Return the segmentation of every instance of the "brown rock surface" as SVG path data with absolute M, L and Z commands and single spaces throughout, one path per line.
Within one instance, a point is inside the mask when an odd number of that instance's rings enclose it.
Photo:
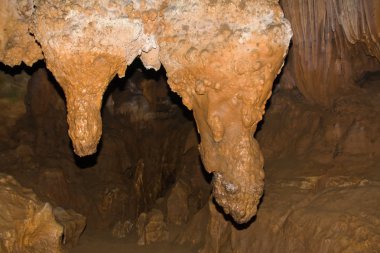
M 100 111 L 104 91 L 115 75 L 124 76 L 127 65 L 143 52 L 147 53 L 152 49 L 157 47 L 153 35 L 146 34 L 142 22 L 138 17 L 138 11 L 133 11 L 136 6 L 131 3 L 127 4 L 124 2 L 118 3 L 106 1 L 88 1 L 84 2 L 68 1 L 39 1 L 37 10 L 34 14 L 34 25 L 32 29 L 37 40 L 41 45 L 47 66 L 52 72 L 64 90 L 67 103 L 69 134 L 73 142 L 75 152 L 79 155 L 83 156 L 95 153 L 102 131 L 102 125 Z
M 63 231 L 62 244 L 66 247 L 73 247 L 78 244 L 80 237 L 84 230 L 86 226 L 86 218 L 82 215 L 77 213 L 73 210 L 65 210 L 60 207 L 56 207 L 53 211 L 55 217 L 57 222 L 62 225 Z
M 115 75 L 123 76 L 127 66 L 139 55 L 147 68 L 159 69 L 161 60 L 166 69 L 171 88 L 182 96 L 184 104 L 193 111 L 202 137 L 201 152 L 206 169 L 214 174 L 214 195 L 218 203 L 240 223 L 247 222 L 256 212 L 256 207 L 262 194 L 264 174 L 262 170 L 263 161 L 257 142 L 251 136 L 262 117 L 266 101 L 270 96 L 273 81 L 282 66 L 291 36 L 290 26 L 277 2 L 272 0 L 204 2 L 199 0 L 170 2 L 152 1 L 147 2 L 79 1 L 37 1 L 32 5 L 28 5 L 30 15 L 34 9 L 30 30 L 42 48 L 47 66 L 52 72 L 62 87 L 66 96 L 69 131 L 76 155 L 83 156 L 95 153 L 102 133 L 102 125 L 100 112 L 103 94 L 108 84 Z
M 5 174 L 0 174 L 0 251 L 6 253 L 16 253 L 20 252 L 31 253 L 61 253 L 61 240 L 63 228 L 60 224 L 56 222 L 51 205 L 48 203 L 42 203 L 33 192 L 32 190 L 24 188 L 10 176 Z
M 137 223 L 138 245 L 148 245 L 155 242 L 166 241 L 169 239 L 169 236 L 164 219 L 163 213 L 158 209 L 154 209 L 147 213 L 141 213 L 138 219 Z
M 21 0 L 23 1 L 7 0 L 1 0 L 0 17 L 0 62 L 12 66 L 19 65 L 23 62 L 27 65 L 31 66 L 35 62 L 38 60 L 43 59 L 42 51 L 32 35 L 28 31 L 32 14 L 34 10 L 33 1 Z
M 69 139 L 67 136 L 66 107 L 61 88 L 59 86 L 53 79 L 52 75 L 44 68 L 40 68 L 32 74 L 27 86 L 27 92 L 25 99 L 28 121 L 31 124 L 35 126 L 36 130 L 34 134 L 34 141 L 35 145 L 34 150 L 37 155 L 44 156 L 51 154 L 56 147 L 65 147 L 69 145 Z M 59 152 L 55 149 L 54 154 L 59 155 L 63 150 Z
M 204 245 L 205 241 L 207 237 L 207 227 L 210 217 L 209 211 L 209 207 L 207 204 L 194 215 L 186 226 L 186 228 L 182 231 L 176 239 L 176 243 L 181 244 L 193 246 Z
M 190 192 L 190 188 L 183 182 L 182 181 L 178 181 L 171 190 L 168 197 L 167 202 L 167 218 L 169 223 L 174 223 L 172 224 L 180 225 L 186 223 L 188 219 L 189 215 L 189 210 L 188 201 Z
M 213 186 L 213 195 L 226 213 L 230 213 L 238 223 L 248 222 L 256 212 L 256 207 L 262 194 L 264 175 L 262 168 L 263 161 L 258 144 L 251 137 L 263 115 L 266 101 L 270 97 L 272 84 L 283 63 L 291 35 L 290 27 L 276 1 L 245 1 L 238 4 L 238 1 L 217 2 L 192 1 L 192 5 L 187 1 L 168 2 L 162 18 L 163 29 L 160 35 L 160 58 L 167 72 L 169 86 L 181 96 L 184 104 L 193 111 L 201 137 L 200 149 L 203 162 L 207 171 L 214 173 Z
M 342 1 L 338 0 L 325 1 L 315 0 L 282 0 L 281 4 L 287 17 L 291 23 L 294 34 L 288 60 L 281 83 L 285 86 L 296 86 L 309 101 L 323 105 L 331 105 L 336 98 L 345 90 L 352 88 L 355 80 L 359 79 L 367 71 L 379 70 L 380 52 L 380 8 L 378 0 L 357 1 L 353 0 Z
M 378 195 L 380 190 L 379 150 L 380 108 L 378 99 L 367 100 L 369 97 L 376 98 L 380 95 L 380 87 L 368 83 L 365 88 L 341 97 L 330 111 L 310 104 L 295 91 L 280 91 L 273 96 L 262 129 L 257 135 L 266 159 L 266 174 L 265 195 L 255 220 L 248 224 L 240 225 L 232 223 L 221 211 L 210 205 L 210 218 L 203 253 L 221 252 L 309 252 L 313 253 L 330 252 L 380 252 L 380 235 L 379 228 L 380 216 L 377 210 L 380 206 Z

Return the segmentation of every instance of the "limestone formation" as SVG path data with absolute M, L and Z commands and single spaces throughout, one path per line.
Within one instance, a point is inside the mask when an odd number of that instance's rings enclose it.
M 216 200 L 223 208 L 226 213 L 230 213 L 237 222 L 242 223 L 247 222 L 256 212 L 256 207 L 262 195 L 264 175 L 263 170 L 263 159 L 258 144 L 252 137 L 258 123 L 262 118 L 267 100 L 270 96 L 273 81 L 282 66 L 291 35 L 289 23 L 283 18 L 283 14 L 278 4 L 273 1 L 232 1 L 207 3 L 203 1 L 192 1 L 192 5 L 186 1 L 171 1 L 163 13 L 163 29 L 160 35 L 160 58 L 167 71 L 169 85 L 173 90 L 181 95 L 183 103 L 193 111 L 201 137 L 200 152 L 207 171 L 214 174 L 213 184 L 214 188 L 213 193 Z
M 119 3 L 108 1 L 35 1 L 38 7 L 34 14 L 32 30 L 44 53 L 46 64 L 62 87 L 65 93 L 67 105 L 69 130 L 69 135 L 73 142 L 75 152 L 80 156 L 95 153 L 102 131 L 102 127 L 100 111 L 103 94 L 107 86 L 117 73 L 121 77 L 123 77 L 127 66 L 139 55 L 158 47 L 152 34 L 147 33 L 142 21 L 144 14 L 138 12 L 139 7 L 137 3 L 133 4 L 123 1 Z M 159 63 L 149 63 L 148 67 L 159 68 Z
M 52 208 L 50 204 L 41 202 L 33 192 L 32 190 L 24 188 L 11 176 L 4 174 L 0 174 L 0 252 L 9 253 L 29 252 L 48 253 L 61 253 L 61 239 L 63 232 L 63 228 L 55 219 Z
M 277 0 L 221 1 L 182 0 L 178 1 L 120 1 L 96 0 L 85 1 L 35 0 L 31 8 L 29 29 L 42 49 L 47 66 L 64 90 L 67 106 L 69 133 L 76 154 L 83 156 L 95 153 L 102 131 L 102 125 L 100 112 L 103 94 L 108 84 L 115 75 L 122 77 L 128 65 L 139 55 L 145 67 L 158 69 L 162 63 L 166 70 L 170 87 L 182 97 L 182 101 L 189 109 L 193 109 L 201 139 L 201 155 L 207 171 L 214 174 L 213 193 L 218 203 L 239 223 L 247 222 L 254 215 L 263 191 L 263 159 L 258 144 L 252 137 L 258 123 L 262 118 L 267 100 L 270 96 L 273 81 L 282 67 L 292 33 L 288 22 L 285 18 Z

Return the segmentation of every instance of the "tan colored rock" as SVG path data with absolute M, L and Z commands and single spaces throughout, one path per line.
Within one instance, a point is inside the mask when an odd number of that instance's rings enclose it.
M 34 24 L 32 31 L 43 49 L 47 66 L 53 73 L 65 92 L 67 103 L 69 134 L 73 142 L 75 152 L 81 156 L 94 153 L 100 138 L 102 130 L 100 110 L 102 103 L 102 96 L 109 82 L 113 79 L 115 75 L 124 76 L 127 65 L 143 52 L 147 53 L 158 46 L 155 41 L 155 36 L 145 32 L 140 15 L 139 8 L 155 6 L 141 6 L 136 3 L 129 2 L 91 1 L 82 2 L 72 1 L 56 1 L 40 1 L 36 3 L 38 7 L 34 15 Z M 158 68 L 157 64 L 149 60 L 149 65 Z M 148 15 L 148 20 L 154 21 L 155 15 Z
M 161 61 L 167 71 L 169 86 L 181 96 L 184 104 L 193 111 L 201 137 L 200 152 L 207 171 L 214 173 L 213 194 L 226 213 L 231 214 L 238 223 L 248 222 L 256 212 L 256 207 L 262 194 L 264 176 L 263 169 L 263 159 L 258 144 L 252 137 L 258 123 L 262 118 L 267 100 L 270 96 L 273 81 L 282 66 L 291 35 L 290 25 L 283 17 L 283 13 L 276 1 L 221 1 L 207 2 L 206 1 L 170 1 L 162 16 L 162 32 L 159 40 Z
M 263 191 L 263 160 L 258 144 L 252 137 L 258 123 L 262 118 L 267 100 L 270 96 L 273 81 L 282 67 L 292 33 L 288 22 L 284 17 L 277 0 L 227 1 L 127 1 L 118 2 L 105 0 L 97 1 L 62 1 L 58 0 L 44 1 L 36 0 L 30 30 L 42 48 L 47 66 L 52 72 L 63 89 L 66 97 L 69 131 L 76 155 L 83 156 L 95 153 L 102 131 L 102 125 L 100 112 L 103 94 L 109 82 L 117 74 L 122 78 L 128 65 L 139 55 L 147 68 L 159 69 L 161 61 L 167 71 L 170 87 L 182 97 L 184 103 L 189 109 L 193 109 L 202 141 L 200 148 L 204 164 L 208 172 L 214 173 L 214 195 L 218 203 L 240 223 L 247 222 L 256 212 L 256 208 Z
M 148 245 L 155 242 L 166 241 L 169 239 L 169 236 L 164 219 L 163 213 L 159 209 L 154 209 L 148 213 L 141 213 L 138 219 L 137 223 L 138 245 Z
M 80 237 L 84 230 L 86 226 L 86 217 L 78 213 L 73 210 L 65 210 L 60 207 L 56 207 L 53 211 L 57 222 L 62 225 L 63 229 L 63 233 L 62 242 L 64 246 L 69 248 L 73 247 L 78 244 Z
M 42 51 L 28 30 L 32 14 L 34 10 L 33 1 L 23 0 L 1 0 L 0 17 L 0 62 L 12 66 L 19 65 L 23 62 L 27 65 L 31 66 L 35 62 L 43 58 Z
M 42 203 L 33 192 L 32 190 L 24 188 L 10 176 L 0 173 L 0 252 L 9 253 L 61 253 L 61 239 L 63 232 L 63 226 L 56 222 L 51 205 L 48 203 Z

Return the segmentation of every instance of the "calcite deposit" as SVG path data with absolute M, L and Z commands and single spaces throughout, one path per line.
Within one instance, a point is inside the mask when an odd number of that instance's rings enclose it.
M 66 97 L 68 129 L 76 155 L 83 156 L 95 153 L 102 133 L 101 110 L 103 94 L 115 75 L 122 77 L 128 65 L 138 56 L 147 68 L 159 69 L 161 62 L 166 69 L 170 87 L 182 97 L 182 101 L 189 109 L 193 109 L 201 139 L 200 149 L 207 172 L 214 173 L 213 192 L 217 202 L 239 223 L 247 222 L 256 212 L 256 208 L 263 191 L 263 160 L 258 144 L 252 137 L 258 123 L 264 114 L 265 104 L 271 93 L 272 83 L 282 66 L 292 34 L 289 23 L 284 17 L 277 0 L 229 1 L 158 1 L 84 1 L 36 0 L 30 7 L 29 30 L 41 47 L 47 66 L 63 89 Z M 12 8 L 23 6 L 20 2 L 10 2 Z
M 290 27 L 276 1 L 238 1 L 216 2 L 192 1 L 192 5 L 186 1 L 176 1 L 170 3 L 163 13 L 163 29 L 160 38 L 160 58 L 167 71 L 169 86 L 181 95 L 183 103 L 193 111 L 201 138 L 200 152 L 207 171 L 214 173 L 213 186 L 213 195 L 226 213 L 230 213 L 237 222 L 242 223 L 247 222 L 256 212 L 256 207 L 262 195 L 264 177 L 262 156 L 258 144 L 252 137 L 258 123 L 264 114 L 265 104 L 271 93 L 272 84 L 283 63 L 291 35 Z
M 116 74 L 123 78 L 127 66 L 139 55 L 158 47 L 153 35 L 145 33 L 144 27 L 138 11 L 139 5 L 123 1 L 119 3 L 107 1 L 60 1 L 36 1 L 37 7 L 33 17 L 33 24 L 31 29 L 36 39 L 41 44 L 47 66 L 52 72 L 64 90 L 67 104 L 69 131 L 69 135 L 73 142 L 74 150 L 79 156 L 83 156 L 95 153 L 102 131 L 102 125 L 100 111 L 104 91 Z M 147 60 L 147 66 L 158 69 L 161 64 Z

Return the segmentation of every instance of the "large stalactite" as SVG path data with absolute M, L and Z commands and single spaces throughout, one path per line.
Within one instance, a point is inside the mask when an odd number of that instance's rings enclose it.
M 227 1 L 119 1 L 82 1 L 36 0 L 32 3 L 21 1 L 7 2 L 8 8 L 20 13 L 21 7 L 28 16 L 22 20 L 17 14 L 9 16 L 13 21 L 22 25 L 26 38 L 25 43 L 41 46 L 47 66 L 64 90 L 67 104 L 69 132 L 76 153 L 81 157 L 94 153 L 101 136 L 102 128 L 100 111 L 103 94 L 109 82 L 116 74 L 123 76 L 128 65 L 139 56 L 147 68 L 159 69 L 161 62 L 166 69 L 170 87 L 181 96 L 185 105 L 193 110 L 201 138 L 200 150 L 207 171 L 214 173 L 213 194 L 219 204 L 239 223 L 247 222 L 254 215 L 263 190 L 263 159 L 258 145 L 252 136 L 264 112 L 266 100 L 271 96 L 272 83 L 282 66 L 292 34 L 289 23 L 284 17 L 277 0 Z M 23 61 L 30 64 L 41 57 L 37 54 L 31 58 L 18 50 L 10 61 L 8 56 L 0 58 L 5 64 L 15 65 Z M 17 33 L 4 33 L 0 40 L 9 44 Z M 2 55 L 12 54 L 8 47 L 3 46 Z M 30 32 L 37 42 L 30 42 Z
M 265 104 L 271 93 L 273 81 L 283 62 L 291 34 L 289 25 L 285 19 L 279 6 L 268 1 L 259 1 L 247 2 L 243 5 L 233 4 L 208 4 L 193 0 L 194 5 L 190 5 L 185 1 L 177 1 L 169 5 L 163 15 L 164 30 L 160 35 L 160 58 L 168 73 L 170 87 L 181 95 L 185 105 L 193 111 L 201 137 L 200 152 L 207 171 L 214 173 L 213 184 L 213 195 L 226 213 L 230 213 L 237 222 L 242 223 L 247 222 L 256 212 L 256 208 L 262 195 L 264 179 L 263 160 L 258 144 L 252 137 L 257 125 L 264 113 Z

